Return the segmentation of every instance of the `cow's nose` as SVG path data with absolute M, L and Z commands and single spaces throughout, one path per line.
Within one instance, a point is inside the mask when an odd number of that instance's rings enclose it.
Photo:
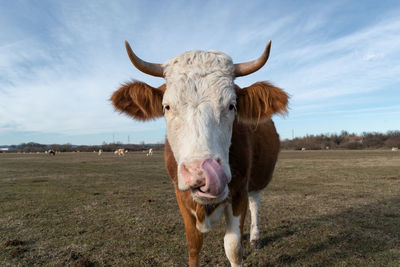
M 184 178 L 185 184 L 192 188 L 197 188 L 205 185 L 206 183 L 206 179 L 203 170 L 201 170 L 200 165 L 201 167 L 202 160 L 196 160 L 189 163 L 182 163 L 181 166 L 180 171 L 182 175 Z

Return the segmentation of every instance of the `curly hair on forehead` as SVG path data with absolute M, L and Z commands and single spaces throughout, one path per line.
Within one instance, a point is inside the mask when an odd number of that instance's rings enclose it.
M 177 78 L 182 76 L 182 74 L 187 77 L 196 76 L 203 77 L 214 74 L 218 73 L 217 77 L 218 76 L 222 76 L 233 77 L 235 69 L 231 58 L 227 55 L 221 52 L 213 51 L 208 51 L 195 50 L 191 51 L 187 51 L 168 60 L 163 66 L 165 77 L 168 80 L 174 80 Z

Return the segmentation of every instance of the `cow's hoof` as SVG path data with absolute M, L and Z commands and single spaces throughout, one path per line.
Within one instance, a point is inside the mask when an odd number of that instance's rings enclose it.
M 263 246 L 262 242 L 259 238 L 258 240 L 251 240 L 250 243 L 250 247 L 253 249 L 261 249 Z

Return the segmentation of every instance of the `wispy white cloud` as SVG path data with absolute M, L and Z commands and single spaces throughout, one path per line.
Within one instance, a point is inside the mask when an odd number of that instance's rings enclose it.
M 335 97 L 346 96 L 356 94 L 360 95 L 374 91 L 384 90 L 388 85 L 400 82 L 400 64 L 395 64 L 400 62 L 400 28 L 400 15 L 388 18 L 377 24 L 345 36 L 328 41 L 320 42 L 297 49 L 283 55 L 279 62 L 294 62 L 294 66 L 288 68 L 290 75 L 286 75 L 283 70 L 287 66 L 276 66 L 281 72 L 278 79 L 294 96 L 294 100 L 300 103 L 311 103 L 327 99 L 331 100 Z

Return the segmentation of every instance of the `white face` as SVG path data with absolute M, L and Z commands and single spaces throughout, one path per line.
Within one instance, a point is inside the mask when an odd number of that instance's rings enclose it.
M 167 137 L 178 165 L 178 186 L 180 190 L 185 191 L 191 189 L 195 200 L 202 203 L 219 202 L 228 196 L 228 185 L 224 185 L 224 192 L 215 198 L 209 199 L 196 195 L 182 173 L 183 165 L 190 166 L 196 162 L 200 162 L 206 159 L 213 159 L 219 163 L 227 179 L 227 184 L 232 179 L 229 164 L 229 148 L 231 143 L 232 129 L 236 108 L 236 95 L 233 80 L 233 64 L 229 57 L 221 53 L 195 51 L 185 53 L 168 61 L 164 66 L 167 86 L 163 99 L 164 114 L 167 126 Z

